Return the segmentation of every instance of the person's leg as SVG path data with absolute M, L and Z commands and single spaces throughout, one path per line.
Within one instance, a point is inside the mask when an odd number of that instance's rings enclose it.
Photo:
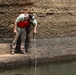
M 23 29 L 21 35 L 21 53 L 25 54 L 25 43 L 26 33 L 25 29 Z
M 15 37 L 12 43 L 12 48 L 11 53 L 14 53 L 15 51 L 15 50 L 17 43 L 18 38 L 21 32 L 22 31 L 19 31 L 17 30 Z
M 29 47 L 30 49 L 31 44 L 31 40 L 33 37 L 33 24 L 31 22 L 26 28 L 26 37 L 25 44 L 26 52 L 28 52 Z
M 20 53 L 21 49 L 21 35 L 20 33 L 18 40 L 17 39 L 17 44 L 15 49 L 15 53 Z

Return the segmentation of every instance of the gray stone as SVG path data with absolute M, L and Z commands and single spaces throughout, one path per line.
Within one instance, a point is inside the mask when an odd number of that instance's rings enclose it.
M 10 43 L 0 43 L 0 55 L 3 54 L 10 54 Z

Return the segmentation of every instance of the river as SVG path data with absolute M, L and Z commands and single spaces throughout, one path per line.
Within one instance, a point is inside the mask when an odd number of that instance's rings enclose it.
M 0 72 L 0 75 L 35 75 L 35 72 L 36 74 L 37 75 L 76 75 L 76 61 L 72 61 L 72 62 L 58 63 L 52 63 L 48 64 L 44 65 L 46 64 L 40 65 L 38 65 L 35 70 L 34 66 L 27 66 L 20 68 L 9 70 L 4 70 Z M 36 72 L 35 71 L 36 69 Z

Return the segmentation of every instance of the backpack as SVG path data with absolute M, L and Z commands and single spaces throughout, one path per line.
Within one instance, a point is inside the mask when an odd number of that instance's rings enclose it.
M 30 21 L 28 20 L 24 20 L 26 21 L 19 21 L 21 22 L 17 23 L 17 26 L 21 28 L 25 28 L 29 25 Z

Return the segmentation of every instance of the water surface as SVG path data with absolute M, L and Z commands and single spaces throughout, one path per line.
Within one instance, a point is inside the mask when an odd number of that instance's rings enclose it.
M 45 64 L 47 65 L 43 64 L 45 65 L 38 65 L 36 68 L 36 75 L 76 75 L 76 61 L 73 61 L 73 62 L 59 63 L 55 63 Z M 16 69 L 9 70 L 5 70 L 1 72 L 0 71 L 0 75 L 34 75 L 35 73 L 35 67 L 34 66 L 28 67 L 30 66 L 27 67 L 26 65 L 25 67 Z

